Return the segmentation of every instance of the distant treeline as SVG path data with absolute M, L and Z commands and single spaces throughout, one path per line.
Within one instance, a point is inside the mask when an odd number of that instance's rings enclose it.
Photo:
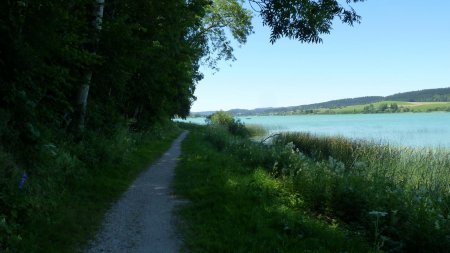
M 354 105 L 373 103 L 381 101 L 383 101 L 384 98 L 380 96 L 368 96 L 366 97 L 352 98 L 336 100 L 329 101 L 320 103 L 305 105 L 292 107 L 288 107 L 295 111 L 302 110 L 311 110 L 325 108 L 335 108 Z M 287 111 L 280 108 L 278 109 L 274 109 L 273 113 L 274 112 L 280 112 Z
M 449 102 L 450 100 L 450 86 L 449 88 L 427 89 L 423 90 L 400 93 L 388 96 L 383 99 L 385 100 L 397 101 L 416 102 Z
M 334 109 L 348 106 L 370 104 L 385 101 L 423 102 L 450 102 L 450 87 L 448 88 L 428 89 L 416 91 L 400 93 L 384 97 L 382 96 L 370 96 L 335 100 L 319 103 L 305 105 L 274 108 L 271 107 L 267 108 L 257 108 L 252 110 L 240 109 L 234 109 L 227 111 L 235 115 L 253 115 L 276 114 L 285 114 L 300 113 L 305 114 L 314 113 L 321 109 Z M 199 116 L 212 114 L 214 112 L 201 112 L 197 113 L 194 113 L 193 116 Z M 389 111 L 398 111 L 398 108 L 395 107 Z M 371 108 L 367 108 L 366 112 L 372 112 Z M 387 111 L 385 110 L 377 110 L 380 111 Z

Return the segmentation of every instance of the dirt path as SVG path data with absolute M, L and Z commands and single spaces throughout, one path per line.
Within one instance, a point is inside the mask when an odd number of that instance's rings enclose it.
M 175 229 L 175 222 L 172 214 L 173 208 L 181 202 L 173 198 L 170 187 L 172 181 L 177 160 L 181 152 L 180 145 L 183 140 L 187 135 L 187 132 L 183 132 L 174 142 L 169 150 L 153 165 L 146 171 L 141 174 L 131 186 L 106 214 L 101 230 L 87 251 L 89 253 L 103 253 L 107 252 L 116 253 L 156 253 L 160 252 L 168 253 L 180 251 L 181 241 L 177 235 Z

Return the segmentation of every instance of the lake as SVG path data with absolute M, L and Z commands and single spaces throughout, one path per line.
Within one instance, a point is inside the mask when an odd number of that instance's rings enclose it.
M 450 113 L 446 112 L 434 112 L 430 113 L 408 113 L 386 114 L 352 114 L 330 115 L 309 115 L 287 116 L 259 116 L 237 117 L 246 124 L 255 124 L 260 125 L 267 129 L 270 133 L 292 131 L 308 132 L 320 135 L 343 136 L 348 138 L 369 140 L 397 145 L 415 147 L 450 147 Z M 205 118 L 187 118 L 185 122 L 190 122 L 200 124 L 205 124 Z

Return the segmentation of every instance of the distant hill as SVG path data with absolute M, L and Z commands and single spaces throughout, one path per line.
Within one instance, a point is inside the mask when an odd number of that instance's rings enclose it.
M 275 114 L 309 112 L 307 111 L 327 108 L 331 109 L 348 106 L 368 104 L 384 101 L 394 101 L 417 102 L 450 102 L 450 87 L 446 88 L 428 89 L 394 94 L 386 97 L 380 96 L 371 96 L 352 98 L 341 99 L 318 103 L 304 105 L 284 107 L 276 107 L 258 108 L 250 110 L 246 109 L 234 109 L 227 111 L 237 116 L 252 115 Z M 193 112 L 192 116 L 205 116 L 213 113 L 213 111 L 206 112 Z
M 450 100 L 450 86 L 449 88 L 427 89 L 423 90 L 415 91 L 400 93 L 385 97 L 385 100 L 401 101 L 412 102 L 449 102 Z
M 284 107 L 289 109 L 298 110 L 308 110 L 324 108 L 333 108 L 347 106 L 362 104 L 372 103 L 381 101 L 385 98 L 381 96 L 366 96 L 368 97 L 349 98 L 345 99 L 333 100 L 325 102 L 317 103 L 313 104 L 303 105 L 291 107 Z M 273 111 L 278 111 L 284 108 L 274 108 Z

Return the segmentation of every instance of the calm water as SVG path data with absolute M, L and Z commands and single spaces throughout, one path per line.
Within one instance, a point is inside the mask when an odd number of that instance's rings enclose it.
M 257 124 L 263 126 L 272 133 L 276 132 L 293 131 L 309 132 L 322 135 L 339 135 L 349 138 L 373 140 L 379 142 L 386 142 L 395 145 L 422 147 L 450 147 L 450 113 L 442 112 L 435 112 L 433 113 L 412 113 L 390 114 L 359 114 L 337 115 L 311 115 L 289 116 L 264 116 L 238 117 L 246 124 Z M 204 118 L 188 118 L 186 121 L 194 123 L 204 124 Z

